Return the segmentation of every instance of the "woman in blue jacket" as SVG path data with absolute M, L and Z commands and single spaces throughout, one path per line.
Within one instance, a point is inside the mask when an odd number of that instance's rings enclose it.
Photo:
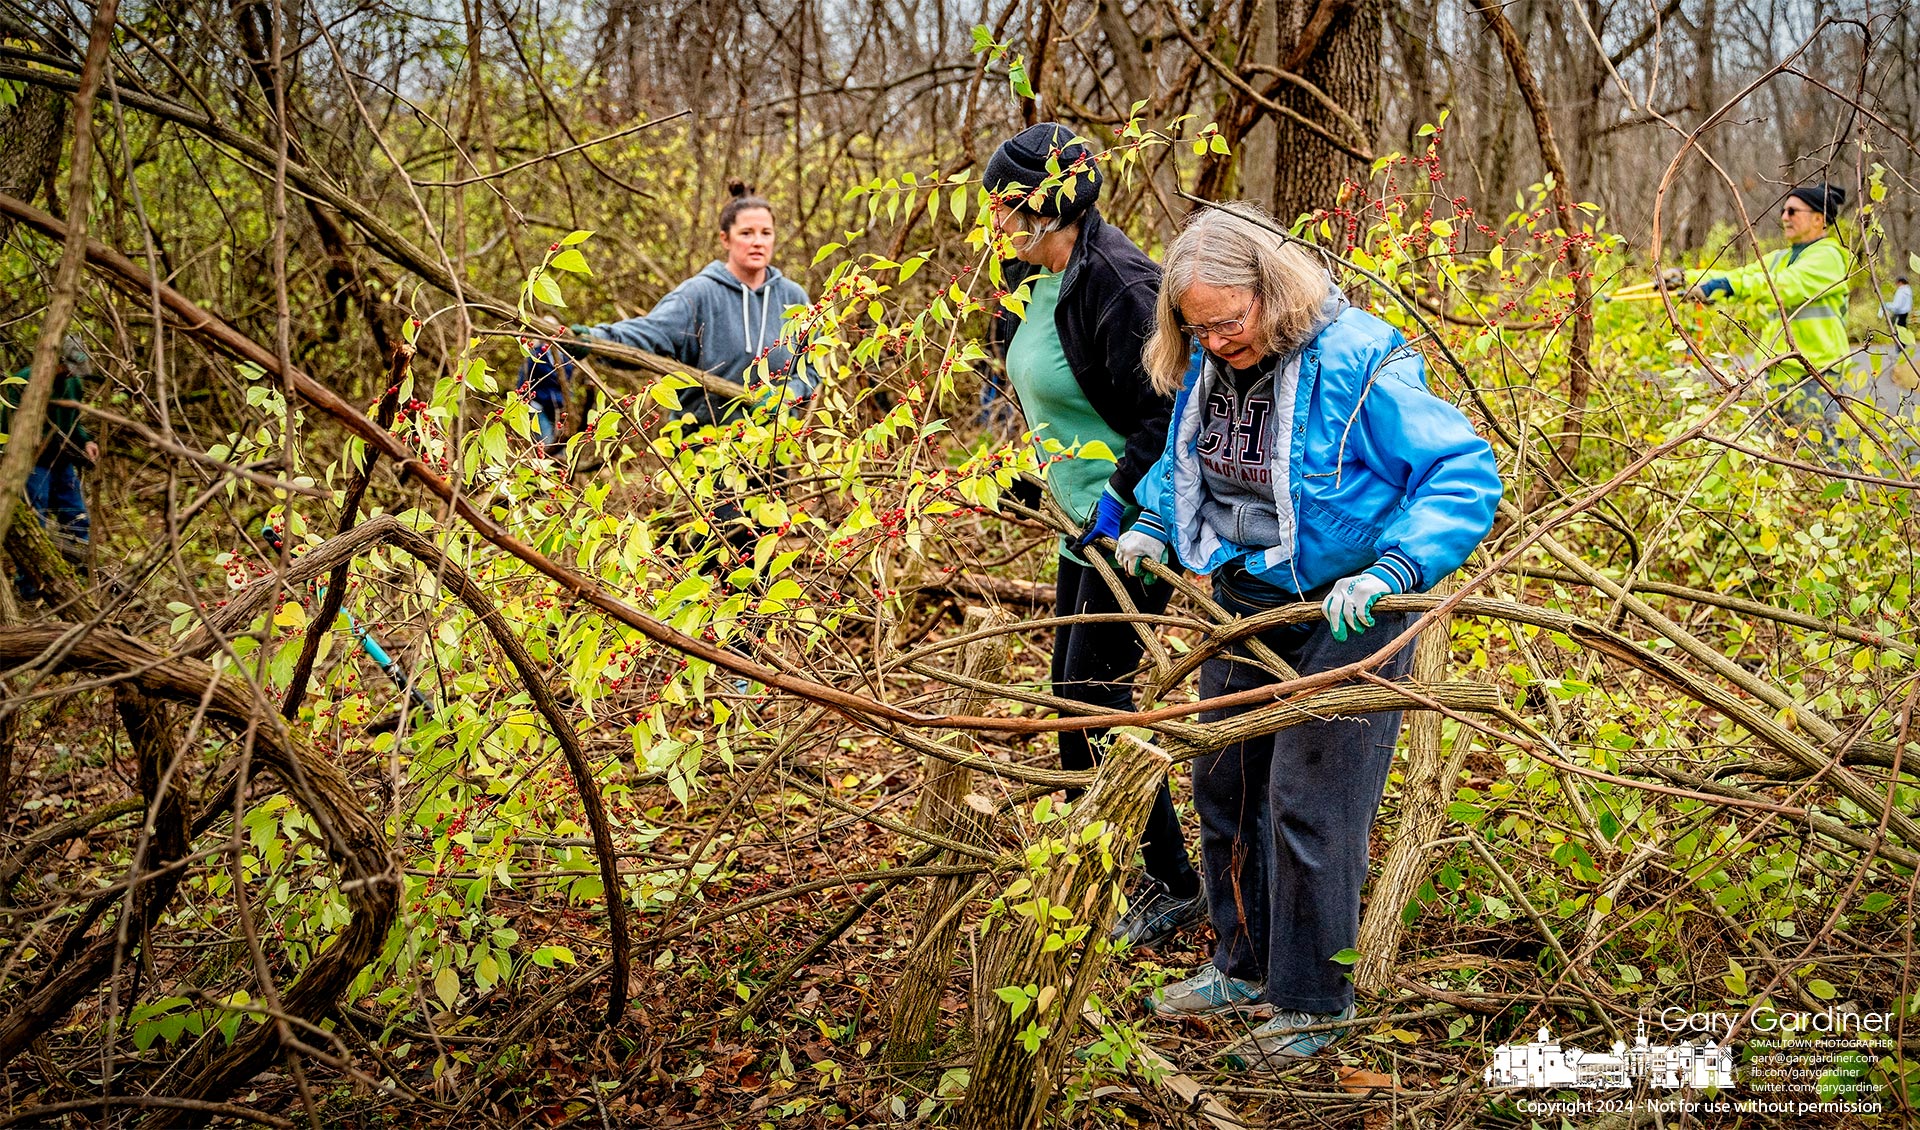
M 1426 391 L 1422 360 L 1387 323 L 1349 306 L 1316 260 L 1280 236 L 1255 208 L 1235 205 L 1198 212 L 1169 248 L 1146 364 L 1158 388 L 1177 393 L 1166 452 L 1135 490 L 1143 512 L 1119 540 L 1117 558 L 1128 569 L 1171 548 L 1180 565 L 1212 578 L 1216 601 L 1242 615 L 1301 601 L 1321 602 L 1324 619 L 1274 630 L 1260 637 L 1303 676 L 1364 660 L 1412 623 L 1411 614 L 1372 612 L 1379 596 L 1425 590 L 1458 568 L 1490 530 L 1502 488 L 1492 451 L 1455 407 Z M 1369 838 L 1399 733 L 1398 710 L 1300 725 L 1224 748 L 1192 762 L 1210 917 L 1218 938 L 1213 962 L 1196 976 L 1157 992 L 1150 1003 L 1156 1013 L 1198 1015 L 1273 1006 L 1277 1014 L 1227 1053 L 1236 1066 L 1312 1055 L 1339 1033 L 1299 1028 L 1353 1015 L 1348 967 L 1331 959 L 1356 941 Z M 1208 699 L 1269 684 L 1275 678 L 1236 648 L 1203 665 L 1199 692 Z M 1402 677 L 1411 665 L 1410 643 L 1375 670 L 1385 678 Z M 1188 340 L 1205 348 L 1206 362 L 1189 376 Z M 1210 722 L 1253 709 L 1246 706 L 1203 714 Z

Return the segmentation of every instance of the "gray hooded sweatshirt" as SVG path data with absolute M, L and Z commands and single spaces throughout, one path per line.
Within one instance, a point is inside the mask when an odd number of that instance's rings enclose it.
M 1201 406 L 1196 447 L 1205 488 L 1199 508 L 1207 527 L 1220 537 L 1244 545 L 1275 548 L 1276 560 L 1290 559 L 1294 551 L 1293 504 L 1281 508 L 1277 499 L 1291 499 L 1289 473 L 1299 367 L 1303 348 L 1347 308 L 1347 299 L 1330 281 L 1315 322 L 1294 352 L 1270 358 L 1242 373 L 1235 373 L 1209 354 L 1190 402 Z
M 783 310 L 810 302 L 805 290 L 770 266 L 761 287 L 750 290 L 717 259 L 662 298 L 648 314 L 588 328 L 591 336 L 663 355 L 751 388 L 767 384 L 784 385 L 786 399 L 797 400 L 813 395 L 819 378 L 795 355 L 794 342 L 783 340 Z M 739 412 L 697 388 L 681 390 L 681 408 L 703 423 L 733 418 Z

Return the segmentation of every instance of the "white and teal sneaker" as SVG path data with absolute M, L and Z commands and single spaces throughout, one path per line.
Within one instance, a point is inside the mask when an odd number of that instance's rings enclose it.
M 1147 1008 L 1156 1015 L 1194 1017 L 1255 1010 L 1264 1007 L 1264 986 L 1228 976 L 1209 961 L 1197 974 L 1182 981 L 1156 990 L 1146 1001 Z
M 1321 1014 L 1298 1011 L 1281 1011 L 1224 1051 L 1221 1056 L 1228 1066 L 1236 1070 L 1247 1070 L 1262 1067 L 1281 1068 L 1316 1054 L 1347 1033 L 1347 1028 L 1323 1028 L 1307 1031 L 1301 1030 L 1352 1019 L 1355 1014 L 1354 1006 L 1350 1005 L 1339 1013 Z

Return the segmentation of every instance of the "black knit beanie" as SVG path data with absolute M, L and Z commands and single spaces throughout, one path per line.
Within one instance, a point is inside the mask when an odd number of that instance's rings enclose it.
M 1034 214 L 1072 221 L 1096 201 L 1102 182 L 1102 174 L 1094 155 L 1085 144 L 1073 140 L 1075 132 L 1058 123 L 1047 122 L 1034 125 L 999 145 L 986 165 L 984 184 L 990 194 Z M 1047 169 L 1048 160 L 1056 158 L 1059 175 L 1054 184 L 1036 196 L 1032 193 L 1054 175 Z
M 1800 199 L 1811 208 L 1822 213 L 1828 222 L 1832 222 L 1845 205 L 1847 192 L 1839 186 L 1823 183 L 1797 186 L 1789 192 L 1788 197 Z

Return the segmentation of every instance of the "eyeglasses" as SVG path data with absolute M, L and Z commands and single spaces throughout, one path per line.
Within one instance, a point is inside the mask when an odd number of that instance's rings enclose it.
M 1790 216 L 1802 214 L 1814 214 L 1813 210 L 1806 208 L 1789 206 L 1782 209 L 1782 216 Z
M 1244 330 L 1257 299 L 1250 299 L 1248 307 L 1237 317 L 1217 322 L 1202 324 L 1181 323 L 1177 326 L 1181 333 L 1192 338 L 1201 339 L 1211 334 L 1229 338 L 1236 336 Z

